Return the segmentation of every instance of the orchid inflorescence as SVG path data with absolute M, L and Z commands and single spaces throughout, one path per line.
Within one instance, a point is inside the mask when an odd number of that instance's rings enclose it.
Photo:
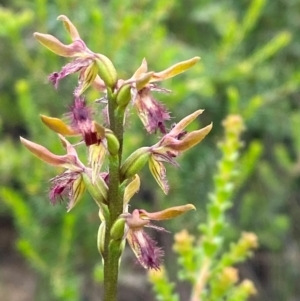
M 150 213 L 142 209 L 134 209 L 130 214 L 128 204 L 133 195 L 140 189 L 140 179 L 138 174 L 147 162 L 154 178 L 164 193 L 167 194 L 169 189 L 164 163 L 178 164 L 175 160 L 178 155 L 198 144 L 211 131 L 212 125 L 190 132 L 186 132 L 186 127 L 201 114 L 203 110 L 198 110 L 187 116 L 168 130 L 165 123 L 170 119 L 170 114 L 164 105 L 157 101 L 151 91 L 170 92 L 156 85 L 158 82 L 168 79 L 189 69 L 198 61 L 199 57 L 178 63 L 161 72 L 149 71 L 145 58 L 132 77 L 126 80 L 119 79 L 114 65 L 105 55 L 92 52 L 85 44 L 72 22 L 65 16 L 59 16 L 58 20 L 63 22 L 72 40 L 71 44 L 65 45 L 51 34 L 34 33 L 35 38 L 43 45 L 59 56 L 73 59 L 59 71 L 49 75 L 49 80 L 57 89 L 62 78 L 78 72 L 78 84 L 74 91 L 74 100 L 67 115 L 69 122 L 57 118 L 41 115 L 42 122 L 49 128 L 57 133 L 66 151 L 66 155 L 56 155 L 43 146 L 22 138 L 21 142 L 37 157 L 49 164 L 65 168 L 64 172 L 50 180 L 51 185 L 49 196 L 53 205 L 66 196 L 68 200 L 67 211 L 72 210 L 79 202 L 85 191 L 88 191 L 99 207 L 100 225 L 98 235 L 98 248 L 104 260 L 104 265 L 112 265 L 113 260 L 119 260 L 126 238 L 142 267 L 159 269 L 163 251 L 157 246 L 155 241 L 145 233 L 144 228 L 151 227 L 160 231 L 166 231 L 162 228 L 152 224 L 150 222 L 174 218 L 196 207 L 190 204 L 173 207 L 157 212 Z M 142 123 L 149 134 L 161 133 L 161 137 L 155 145 L 138 148 L 126 160 L 122 160 L 124 123 L 130 116 L 127 112 L 133 105 Z M 95 121 L 95 117 L 99 118 L 86 99 L 84 92 L 91 86 L 101 93 L 102 103 L 103 122 Z M 87 164 L 81 161 L 76 150 L 77 146 L 85 144 L 88 150 Z M 79 140 L 74 144 L 69 143 L 67 137 L 78 136 Z M 104 161 L 108 161 L 108 171 L 103 171 Z M 112 270 L 107 268 L 107 274 Z

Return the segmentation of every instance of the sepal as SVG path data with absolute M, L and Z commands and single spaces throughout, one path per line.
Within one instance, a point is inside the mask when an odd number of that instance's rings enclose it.
M 191 204 L 188 204 L 184 205 L 171 207 L 161 211 L 155 212 L 150 213 L 145 210 L 141 209 L 139 210 L 140 216 L 141 218 L 145 218 L 151 220 L 165 220 L 174 218 L 183 214 L 191 210 L 196 210 L 195 206 Z
M 55 132 L 64 136 L 75 136 L 80 134 L 79 131 L 77 131 L 73 129 L 61 120 L 62 119 L 46 116 L 44 115 L 40 115 L 40 117 L 43 123 L 50 129 Z
M 200 57 L 194 57 L 194 58 L 184 61 L 177 63 L 165 70 L 160 72 L 155 72 L 152 77 L 151 82 L 165 80 L 175 76 L 179 74 L 184 72 L 189 69 L 197 63 L 200 59 Z
M 80 56 L 80 54 L 86 50 L 86 47 L 84 43 L 80 40 L 75 41 L 71 44 L 67 45 L 64 44 L 55 37 L 49 34 L 44 34 L 36 32 L 35 31 L 34 36 L 40 43 L 51 51 L 60 56 L 67 57 L 73 57 Z
M 89 146 L 89 161 L 92 171 L 92 183 L 95 183 L 96 179 L 99 178 L 99 173 L 105 159 L 106 152 L 106 148 L 103 143 L 98 143 L 100 144 L 93 144 Z
M 165 194 L 168 194 L 169 188 L 168 182 L 166 176 L 166 169 L 162 162 L 154 159 L 156 158 L 152 155 L 151 154 L 149 161 L 149 167 L 150 171 L 154 178 Z
M 81 38 L 76 28 L 72 22 L 70 21 L 68 17 L 64 15 L 61 15 L 57 17 L 57 20 L 62 21 L 66 29 L 70 35 L 73 41 Z
M 85 184 L 83 180 L 82 175 L 79 175 L 77 179 L 74 181 L 72 186 L 71 193 L 70 202 L 68 203 L 67 212 L 70 212 L 79 202 L 81 200 L 84 193 L 86 189 Z
M 137 193 L 139 191 L 140 185 L 140 179 L 137 173 L 136 175 L 134 175 L 133 179 L 126 187 L 124 193 L 124 199 L 123 203 L 125 207 L 136 192 Z

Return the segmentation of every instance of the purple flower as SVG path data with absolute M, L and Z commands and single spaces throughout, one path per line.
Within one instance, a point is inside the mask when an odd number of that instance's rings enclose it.
M 71 112 L 67 114 L 71 119 L 71 125 L 74 130 L 82 134 L 84 140 L 87 146 L 89 146 L 93 144 L 99 144 L 101 140 L 100 141 L 100 137 L 98 137 L 97 133 L 94 128 L 91 109 L 87 106 L 84 98 L 82 97 L 75 97 L 73 105 L 71 107 Z
M 59 201 L 63 200 L 63 197 L 66 196 L 69 201 L 67 207 L 69 211 L 76 205 L 85 191 L 85 187 L 84 183 L 82 179 L 81 173 L 67 170 L 63 173 L 55 177 L 50 180 L 51 186 L 49 194 L 49 197 L 52 204 L 56 204 L 58 200 Z
M 78 203 L 82 196 L 85 190 L 85 185 L 82 176 L 82 174 L 86 169 L 82 162 L 79 159 L 77 153 L 75 149 L 63 136 L 59 135 L 63 145 L 67 151 L 67 155 L 56 155 L 54 154 L 44 147 L 40 145 L 25 139 L 21 137 L 21 141 L 26 148 L 35 155 L 42 160 L 47 163 L 51 165 L 63 167 L 67 170 L 66 171 L 50 180 L 51 184 L 52 184 L 50 190 L 49 197 L 52 204 L 56 204 L 57 200 L 61 199 L 65 195 L 69 198 L 68 211 L 69 211 Z
M 175 166 L 179 166 L 175 159 L 179 154 L 191 148 L 200 142 L 210 131 L 212 127 L 212 124 L 198 130 L 190 132 L 185 131 L 185 128 L 198 116 L 204 111 L 198 110 L 184 118 L 171 129 L 169 133 L 165 134 L 160 140 L 159 142 L 152 146 L 150 151 L 151 155 L 149 159 L 149 168 L 153 176 L 166 195 L 169 189 L 168 183 L 166 177 L 166 169 L 162 162 L 170 163 Z
M 151 238 L 144 230 L 144 227 L 153 228 L 159 231 L 167 231 L 163 228 L 157 226 L 150 223 L 150 220 L 164 220 L 173 218 L 178 216 L 190 210 L 196 208 L 192 205 L 188 204 L 186 205 L 173 207 L 157 212 L 150 213 L 145 210 L 141 209 L 140 210 L 136 209 L 131 213 L 124 213 L 119 217 L 125 219 L 125 236 L 127 240 L 138 260 L 141 265 L 145 268 L 158 270 L 160 267 L 164 253 L 162 249 L 158 247 L 156 241 Z M 127 208 L 127 205 L 124 207 Z
M 170 90 L 164 89 L 159 87 L 154 83 L 168 79 L 181 73 L 192 67 L 199 59 L 199 57 L 194 57 L 192 59 L 178 63 L 161 72 L 148 72 L 147 62 L 144 58 L 140 67 L 139 67 L 131 78 L 123 83 L 124 85 L 131 84 L 131 91 L 133 103 L 136 108 L 138 115 L 149 134 L 159 130 L 162 134 L 166 134 L 164 122 L 170 119 L 170 115 L 165 106 L 157 101 L 152 95 L 152 91 L 163 92 L 170 92 Z
M 80 37 L 79 33 L 74 25 L 66 16 L 62 15 L 57 18 L 64 22 L 65 27 L 70 35 L 72 40 L 72 43 L 68 45 L 64 44 L 55 37 L 51 35 L 39 33 L 38 32 L 34 33 L 35 38 L 42 44 L 50 50 L 60 56 L 73 58 L 73 61 L 65 65 L 60 71 L 51 73 L 48 79 L 57 89 L 60 80 L 69 75 L 79 72 L 78 86 L 75 88 L 74 95 L 77 96 L 81 95 L 90 85 L 94 84 L 95 87 L 103 92 L 106 88 L 104 83 L 97 74 L 98 73 L 97 58 L 99 61 L 99 55 L 91 51 Z

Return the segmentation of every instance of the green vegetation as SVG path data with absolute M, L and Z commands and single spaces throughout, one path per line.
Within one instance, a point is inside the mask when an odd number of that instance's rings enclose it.
M 224 138 L 222 123 L 230 114 L 239 114 L 243 120 L 245 128 L 240 139 L 244 144 L 238 148 L 240 155 L 234 162 L 238 174 L 234 175 L 229 197 L 231 206 L 223 212 L 227 230 L 219 229 L 223 239 L 217 258 L 229 251 L 231 242 L 238 242 L 242 232 L 253 232 L 258 236 L 259 247 L 251 261 L 239 265 L 241 279 L 250 278 L 258 291 L 252 300 L 294 300 L 300 293 L 295 279 L 299 276 L 300 230 L 299 226 L 300 128 L 299 94 L 300 72 L 299 66 L 300 46 L 299 0 L 255 0 L 229 1 L 195 0 L 181 1 L 169 0 L 151 1 L 147 0 L 101 1 L 56 0 L 52 1 L 5 0 L 0 7 L 0 64 L 2 68 L 0 84 L 0 220 L 12 220 L 16 233 L 15 248 L 39 276 L 35 299 L 40 301 L 83 300 L 90 282 L 102 285 L 102 265 L 96 246 L 96 239 L 99 223 L 97 208 L 88 195 L 70 213 L 66 213 L 66 204 L 51 206 L 48 201 L 48 179 L 54 177 L 61 169 L 49 168 L 32 156 L 19 142 L 19 135 L 44 145 L 55 153 L 62 154 L 61 145 L 55 133 L 49 133 L 37 115 L 60 116 L 68 109 L 76 77 L 64 79 L 57 92 L 47 81 L 47 76 L 68 62 L 40 46 L 32 36 L 35 31 L 51 33 L 66 42 L 68 38 L 56 18 L 62 14 L 68 15 L 80 31 L 81 36 L 90 49 L 104 54 L 112 60 L 121 78 L 130 78 L 145 56 L 151 70 L 163 70 L 177 62 L 199 55 L 202 60 L 186 73 L 164 82 L 163 87 L 173 91 L 171 95 L 159 95 L 159 99 L 174 113 L 174 123 L 197 109 L 206 109 L 199 124 L 192 131 L 213 121 L 214 128 L 202 144 L 179 158 L 180 169 L 168 168 L 167 172 L 171 190 L 166 198 L 158 188 L 146 167 L 142 172 L 143 184 L 140 191 L 131 201 L 133 208 L 144 208 L 155 211 L 185 203 L 193 203 L 197 208 L 196 212 L 168 222 L 167 228 L 172 234 L 158 233 L 158 237 L 168 255 L 165 259 L 166 270 L 172 275 L 178 270 L 174 265 L 176 258 L 171 249 L 173 235 L 185 227 L 194 237 L 198 235 L 197 225 L 206 223 L 213 212 L 212 200 L 217 194 L 218 176 L 222 171 L 215 166 L 224 158 L 224 150 L 217 146 Z M 140 121 L 133 115 L 131 121 L 126 125 L 131 133 L 124 144 L 125 158 L 138 146 L 155 144 L 153 138 L 142 134 Z M 124 257 L 120 277 L 121 285 L 130 283 L 130 275 L 136 272 L 136 267 L 132 267 L 132 258 Z M 89 101 L 100 96 L 94 89 L 88 89 L 87 94 Z M 221 288 L 212 281 L 212 290 L 216 299 Z M 234 270 L 228 270 L 215 276 L 222 277 L 235 274 Z M 172 296 L 173 289 L 166 285 L 166 296 Z M 208 231 L 201 227 L 202 234 L 209 238 Z M 165 294 L 155 286 L 157 293 Z M 181 275 L 183 279 L 188 279 L 188 275 Z M 164 300 L 176 300 L 165 296 Z M 90 102 L 95 107 L 100 104 Z M 3 285 L 0 281 L 0 293 Z

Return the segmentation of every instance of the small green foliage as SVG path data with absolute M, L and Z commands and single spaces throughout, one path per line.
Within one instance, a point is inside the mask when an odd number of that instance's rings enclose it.
M 187 268 L 179 270 L 179 278 L 194 282 L 194 276 L 199 266 L 207 266 L 203 249 L 195 247 L 201 244 L 209 255 L 218 250 L 214 260 L 225 261 L 215 268 L 216 274 L 222 272 L 222 265 L 231 265 L 244 260 L 251 254 L 250 250 L 240 257 L 234 249 L 238 241 L 238 234 L 245 229 L 256 233 L 262 246 L 261 255 L 244 264 L 245 270 L 263 260 L 262 269 L 269 270 L 259 288 L 258 300 L 271 295 L 283 300 L 294 299 L 300 294 L 296 283 L 298 260 L 296 256 L 299 234 L 296 230 L 299 217 L 298 205 L 300 165 L 299 106 L 298 100 L 300 79 L 299 64 L 299 1 L 270 1 L 260 0 L 219 2 L 191 0 L 188 5 L 183 1 L 164 0 L 154 1 L 124 0 L 102 1 L 86 0 L 24 1 L 13 0 L 4 2 L 0 9 L 1 62 L 0 141 L 1 183 L 0 203 L 1 224 L 16 231 L 16 249 L 34 270 L 37 275 L 35 299 L 43 301 L 74 300 L 85 298 L 82 292 L 91 287 L 91 273 L 97 269 L 95 279 L 103 279 L 101 261 L 95 243 L 99 219 L 111 220 L 108 205 L 109 163 L 122 152 L 124 161 L 138 147 L 157 143 L 155 135 L 143 135 L 136 113 L 126 110 L 134 97 L 131 75 L 144 72 L 135 82 L 137 92 L 159 75 L 169 76 L 199 59 L 185 60 L 198 54 L 203 58 L 187 72 L 162 83 L 149 83 L 175 90 L 171 95 L 154 92 L 151 96 L 163 100 L 172 114 L 167 130 L 186 115 L 200 108 L 205 109 L 205 114 L 196 120 L 187 130 L 195 130 L 213 120 L 214 129 L 201 146 L 193 149 L 179 159 L 180 169 L 168 168 L 168 186 L 162 185 L 169 195 L 166 199 L 157 190 L 151 174 L 141 169 L 141 193 L 133 197 L 140 187 L 137 173 L 120 183 L 118 189 L 128 207 L 117 209 L 113 219 L 121 212 L 143 207 L 150 211 L 154 203 L 157 210 L 183 203 L 193 203 L 198 210 L 188 214 L 186 219 L 168 222 L 168 230 L 172 232 L 185 228 L 196 230 L 198 223 L 201 233 L 209 233 L 216 239 L 194 239 L 192 250 L 187 250 L 178 257 L 179 264 Z M 48 72 L 59 69 L 67 59 L 59 57 L 38 44 L 32 35 L 35 30 L 49 33 L 67 45 L 81 38 L 91 51 L 99 51 L 113 62 L 119 79 L 126 78 L 126 85 L 120 80 L 108 94 L 119 97 L 115 102 L 115 114 L 120 128 L 124 125 L 126 139 L 120 141 L 120 135 L 101 137 L 109 154 L 102 163 L 97 152 L 87 152 L 90 158 L 86 161 L 87 148 L 82 144 L 76 146 L 78 156 L 83 163 L 93 159 L 93 171 L 87 169 L 82 176 L 88 176 L 85 186 L 91 185 L 82 199 L 68 215 L 64 213 L 65 202 L 60 206 L 46 206 L 48 179 L 52 179 L 61 168 L 47 168 L 19 144 L 18 135 L 42 144 L 56 155 L 65 155 L 64 150 L 56 134 L 48 130 L 38 119 L 38 115 L 60 117 L 52 120 L 52 126 L 73 144 L 79 143 L 80 133 L 71 130 L 70 116 L 63 115 L 72 97 L 71 88 L 77 76 L 63 80 L 56 91 L 46 84 Z M 221 156 L 215 144 L 222 136 L 221 120 L 228 114 L 240 114 L 248 126 L 243 138 L 245 145 L 234 164 L 238 172 L 230 184 L 215 171 L 214 185 L 218 182 L 219 191 L 212 194 L 206 207 L 207 193 L 211 191 L 215 162 Z M 95 63 L 90 65 L 80 74 L 82 83 L 77 92 L 84 95 L 95 122 L 107 129 L 108 113 L 105 109 L 105 84 L 95 74 L 99 69 Z M 253 285 L 245 280 L 230 288 L 230 300 L 241 300 L 253 292 Z M 66 49 L 65 55 L 74 55 L 78 49 L 78 42 Z M 166 267 L 174 273 L 173 259 L 167 255 Z M 224 171 L 232 169 L 232 158 L 223 163 Z M 125 278 L 132 266 L 124 260 L 125 272 Z M 215 222 L 209 226 L 205 221 L 208 214 Z M 66 12 L 74 24 L 65 16 L 55 17 Z M 213 201 L 217 194 L 222 205 Z M 261 274 L 256 274 L 257 282 L 262 281 Z M 100 170 L 101 178 L 95 179 Z M 5 248 L 3 259 L 8 255 Z M 180 60 L 188 63 L 176 64 Z M 169 92 L 165 89 L 158 92 Z
M 174 293 L 174 289 L 175 285 L 168 280 L 166 272 L 164 267 L 162 265 L 162 268 L 158 271 L 156 271 L 150 270 L 148 274 L 149 278 L 149 279 L 153 285 L 153 289 L 155 293 L 156 297 L 158 301 L 179 301 L 179 297 L 178 294 Z
M 223 140 L 219 145 L 220 149 L 222 153 L 222 157 L 218 163 L 218 170 L 214 179 L 215 188 L 214 192 L 209 195 L 210 201 L 207 206 L 207 218 L 206 222 L 199 225 L 200 237 L 198 241 L 184 229 L 175 235 L 175 242 L 173 248 L 178 256 L 178 261 L 180 268 L 178 275 L 181 280 L 188 280 L 193 286 L 190 300 L 194 301 L 201 300 L 207 301 L 232 300 L 242 301 L 247 300 L 250 295 L 256 293 L 252 283 L 248 280 L 239 284 L 238 270 L 232 266 L 246 260 L 251 254 L 253 249 L 257 248 L 258 244 L 256 235 L 252 233 L 243 233 L 240 239 L 236 243 L 232 243 L 228 251 L 224 251 L 225 247 L 224 240 L 225 232 L 228 227 L 228 223 L 226 215 L 227 210 L 232 206 L 232 198 L 235 186 L 235 181 L 237 177 L 237 166 L 241 144 L 240 135 L 244 129 L 243 120 L 239 115 L 229 115 L 223 122 L 225 132 Z M 150 278 L 150 281 L 154 284 L 157 296 L 160 296 L 155 279 Z

